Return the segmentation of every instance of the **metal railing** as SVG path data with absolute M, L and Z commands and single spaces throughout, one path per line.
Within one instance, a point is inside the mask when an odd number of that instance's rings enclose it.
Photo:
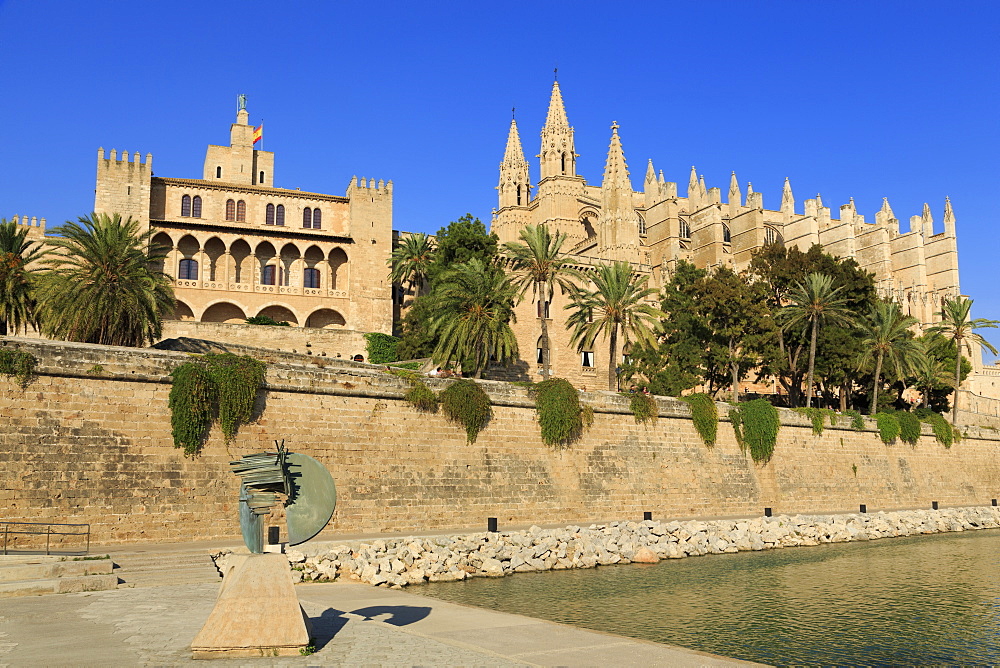
M 2 534 L 2 555 L 8 555 L 10 551 L 15 551 L 32 553 L 40 552 L 40 549 L 30 548 L 10 548 L 11 536 L 15 540 L 18 535 L 45 535 L 45 555 L 53 554 L 52 536 L 85 536 L 85 548 L 83 554 L 89 554 L 90 534 L 90 524 L 33 523 L 23 522 L 9 522 L 0 520 L 0 534 Z M 60 546 L 57 551 L 67 553 L 79 552 L 77 550 L 65 550 Z

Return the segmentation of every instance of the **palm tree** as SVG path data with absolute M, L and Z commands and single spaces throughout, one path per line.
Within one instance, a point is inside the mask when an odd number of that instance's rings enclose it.
M 939 343 L 946 344 L 946 340 L 939 336 L 928 335 L 915 340 L 920 351 L 914 362 L 912 373 L 915 379 L 915 385 L 922 395 L 922 406 L 927 409 L 930 404 L 931 393 L 935 387 L 943 385 L 949 387 L 954 387 L 950 371 L 947 367 L 947 363 L 938 355 Z
M 848 306 L 848 299 L 839 294 L 844 287 L 834 287 L 832 277 L 816 272 L 807 275 L 804 283 L 797 283 L 788 294 L 789 304 L 783 307 L 778 315 L 783 321 L 783 329 L 787 330 L 807 324 L 811 327 L 810 352 L 807 381 L 807 400 L 806 407 L 811 407 L 817 338 L 821 323 L 849 325 L 853 322 Z
M 454 358 L 462 364 L 463 372 L 471 372 L 479 379 L 491 359 L 502 364 L 516 359 L 518 354 L 517 340 L 509 324 L 516 319 L 514 309 L 518 290 L 498 264 L 472 257 L 468 262 L 460 264 L 441 275 L 433 292 L 438 311 L 431 320 L 430 332 L 439 337 L 437 346 L 431 356 L 435 364 L 446 364 Z
M 540 325 L 540 339 L 543 343 L 542 370 L 543 379 L 548 378 L 550 373 L 549 337 L 548 330 L 549 308 L 556 286 L 563 293 L 572 291 L 575 286 L 574 279 L 582 279 L 581 273 L 571 266 L 571 260 L 560 250 L 568 236 L 557 231 L 553 237 L 545 224 L 536 226 L 528 225 L 521 230 L 519 235 L 523 243 L 509 242 L 504 245 L 504 250 L 510 260 L 513 271 L 512 280 L 520 289 L 519 299 L 524 296 L 530 285 L 533 295 L 533 300 L 538 303 L 538 318 Z
M 35 301 L 33 295 L 33 276 L 27 265 L 41 259 L 45 253 L 41 248 L 40 242 L 26 240 L 28 227 L 18 226 L 16 222 L 0 218 L 0 335 L 7 335 L 10 329 L 15 335 L 28 326 L 38 326 Z
M 173 312 L 176 304 L 168 276 L 153 267 L 166 257 L 150 246 L 151 231 L 140 232 L 139 221 L 95 213 L 54 229 L 56 235 L 51 241 L 56 250 L 45 263 L 48 268 L 40 277 L 37 299 L 43 333 L 54 338 L 109 345 L 140 346 L 160 338 L 162 317 Z
M 400 238 L 398 246 L 394 249 L 388 262 L 391 270 L 389 276 L 393 283 L 409 283 L 414 292 L 414 299 L 419 297 L 421 289 L 428 276 L 428 269 L 433 260 L 434 252 L 434 247 L 430 236 L 422 233 L 413 233 Z
M 657 294 L 655 289 L 645 287 L 648 276 L 635 276 L 627 262 L 616 262 L 611 265 L 601 264 L 596 267 L 596 273 L 590 277 L 595 289 L 577 288 L 571 292 L 571 302 L 565 308 L 573 310 L 567 320 L 567 328 L 572 330 L 571 340 L 581 350 L 592 347 L 598 335 L 607 336 L 609 340 L 609 363 L 608 390 L 616 390 L 616 367 L 618 334 L 620 329 L 626 346 L 634 340 L 651 346 L 655 346 L 655 336 L 652 328 L 658 319 L 667 317 L 663 311 L 645 302 L 651 296 Z
M 957 424 L 959 389 L 961 378 L 961 364 L 963 345 L 970 349 L 974 346 L 988 350 L 996 356 L 997 349 L 974 330 L 985 328 L 997 328 L 1000 321 L 981 318 L 969 319 L 973 300 L 963 297 L 958 297 L 944 302 L 939 323 L 928 328 L 929 332 L 941 333 L 953 342 L 956 353 L 954 380 L 954 393 L 952 423 Z
M 864 366 L 875 360 L 874 384 L 869 414 L 876 413 L 884 362 L 888 365 L 897 380 L 902 379 L 913 367 L 920 350 L 909 329 L 919 323 L 918 319 L 902 314 L 897 303 L 880 300 L 875 302 L 870 312 L 859 324 L 858 328 L 862 335 L 861 345 L 863 349 L 858 366 Z

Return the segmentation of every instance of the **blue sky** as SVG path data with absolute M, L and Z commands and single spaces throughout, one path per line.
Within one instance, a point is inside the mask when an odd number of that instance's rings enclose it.
M 600 181 L 612 121 L 618 121 L 634 187 L 640 187 L 647 159 L 684 187 L 691 164 L 725 192 L 731 171 L 763 193 L 765 207 L 778 208 L 782 181 L 789 176 L 798 202 L 819 193 L 834 211 L 851 196 L 870 222 L 885 196 L 905 222 L 928 202 L 940 227 L 944 198 L 950 195 L 958 221 L 962 291 L 976 299 L 975 316 L 1000 318 L 1000 296 L 996 288 L 1000 218 L 1000 133 L 998 129 L 1000 2 L 557 2 L 531 3 L 257 2 L 65 2 L 6 0 L 0 2 L 1 92 L 0 216 L 35 215 L 55 224 L 88 212 L 93 205 L 96 148 L 152 152 L 157 176 L 200 177 L 206 144 L 227 142 L 238 92 L 247 94 L 252 123 L 265 122 L 265 149 L 276 151 L 276 186 L 341 194 L 352 175 L 394 180 L 395 228 L 432 232 L 469 211 L 487 222 L 496 203 L 495 185 L 513 105 L 536 180 L 537 146 L 555 66 L 576 136 L 579 171 L 592 184 Z

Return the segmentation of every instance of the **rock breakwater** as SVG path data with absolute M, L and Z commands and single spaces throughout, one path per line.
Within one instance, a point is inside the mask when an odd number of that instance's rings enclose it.
M 784 515 L 737 520 L 613 522 L 609 524 L 546 529 L 535 527 L 522 531 L 465 534 L 418 538 L 395 538 L 343 544 L 307 546 L 304 551 L 291 550 L 287 553 L 296 581 L 331 581 L 349 579 L 378 586 L 399 587 L 426 582 L 454 581 L 474 577 L 502 577 L 513 573 L 581 568 L 630 563 L 655 563 L 664 559 L 877 539 L 1000 527 L 1000 507 L 965 507 L 936 510 L 920 510 L 834 515 Z M 213 555 L 222 573 L 229 551 Z

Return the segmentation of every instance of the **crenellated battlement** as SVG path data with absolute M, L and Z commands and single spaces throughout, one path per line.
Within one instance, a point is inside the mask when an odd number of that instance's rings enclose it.
M 375 191 L 374 194 L 383 195 L 391 195 L 393 185 L 393 181 L 386 182 L 380 179 L 377 182 L 375 178 L 368 179 L 361 177 L 352 176 L 347 189 L 347 196 L 351 197 L 351 192 L 356 190 Z
M 111 149 L 109 157 L 105 158 L 105 152 L 103 147 L 98 149 L 97 154 L 99 166 L 109 169 L 113 167 L 118 168 L 128 168 L 133 169 L 137 167 L 146 170 L 151 171 L 153 157 L 151 153 L 147 153 L 145 157 L 145 163 L 141 159 L 141 154 L 137 151 L 130 157 L 128 150 L 123 150 L 120 155 L 116 149 Z
M 46 218 L 30 217 L 30 218 L 26 215 L 20 216 L 14 215 L 10 220 L 16 224 L 37 229 L 43 234 L 46 226 Z
M 99 148 L 97 152 L 97 171 L 94 212 L 112 214 L 117 213 L 125 217 L 130 216 L 144 225 L 148 224 L 149 216 L 150 185 L 152 174 L 152 154 L 147 152 L 144 162 L 138 150 L 131 154 L 126 150 L 119 152 L 112 148 L 106 158 L 104 148 Z

